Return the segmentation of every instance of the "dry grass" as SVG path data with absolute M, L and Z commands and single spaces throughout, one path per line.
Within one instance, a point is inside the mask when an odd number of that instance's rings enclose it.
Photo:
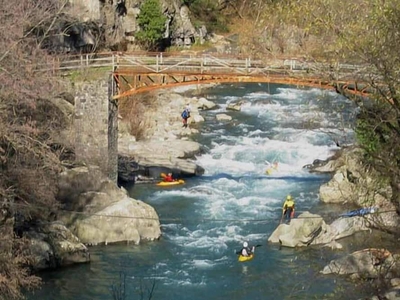
M 118 103 L 119 107 L 119 113 L 122 117 L 124 121 L 127 125 L 129 133 L 134 136 L 138 140 L 145 138 L 146 130 L 149 126 L 148 125 L 147 112 L 151 111 L 155 111 L 157 107 L 156 102 L 156 97 L 157 97 L 155 93 L 146 93 L 144 94 L 138 94 L 127 97 L 121 98 Z

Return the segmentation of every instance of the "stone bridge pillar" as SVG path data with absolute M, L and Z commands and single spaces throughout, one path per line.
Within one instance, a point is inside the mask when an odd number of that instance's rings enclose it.
M 107 175 L 112 181 L 117 182 L 118 170 L 118 107 L 117 102 L 111 98 L 116 92 L 116 84 L 111 74 L 107 80 L 85 82 L 75 88 L 77 88 L 75 100 L 75 118 L 74 122 L 75 128 L 75 147 L 76 161 L 83 162 L 88 165 L 96 165 L 100 167 L 103 173 Z

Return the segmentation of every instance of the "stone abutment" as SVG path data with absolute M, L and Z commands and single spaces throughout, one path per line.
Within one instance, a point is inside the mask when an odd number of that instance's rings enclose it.
M 90 165 L 97 165 L 112 181 L 117 182 L 118 170 L 118 105 L 116 101 L 111 98 L 116 92 L 116 84 L 111 74 L 107 80 L 85 82 L 76 87 L 75 106 L 75 118 L 74 122 L 75 130 L 75 152 L 77 161 Z

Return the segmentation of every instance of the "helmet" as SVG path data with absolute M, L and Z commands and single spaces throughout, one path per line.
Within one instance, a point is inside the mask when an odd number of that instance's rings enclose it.
M 291 195 L 287 195 L 286 200 L 292 200 L 292 196 Z
M 243 245 L 243 247 L 248 247 L 248 243 L 246 242 L 244 242 Z

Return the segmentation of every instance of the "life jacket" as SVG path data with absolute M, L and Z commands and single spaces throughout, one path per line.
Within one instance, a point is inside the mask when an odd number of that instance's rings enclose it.
M 172 176 L 167 175 L 164 179 L 165 182 L 170 182 L 174 181 L 172 177 Z
M 249 248 L 251 247 L 244 247 L 246 248 L 242 248 L 241 253 L 242 256 L 250 256 L 252 253 L 251 249 Z
M 293 208 L 295 204 L 293 200 L 293 199 L 289 200 L 286 200 L 284 203 L 283 207 L 284 209 L 289 208 Z

